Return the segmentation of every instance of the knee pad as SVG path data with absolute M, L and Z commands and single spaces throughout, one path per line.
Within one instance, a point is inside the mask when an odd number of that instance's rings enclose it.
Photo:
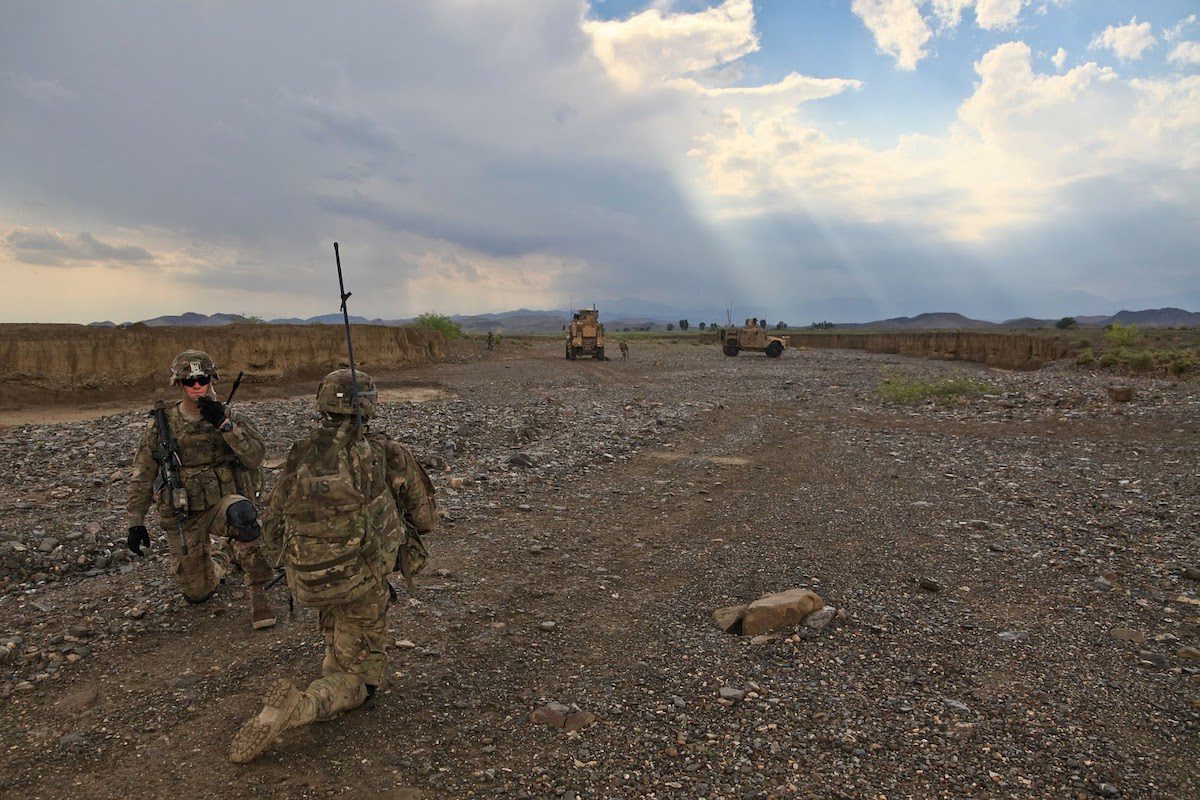
M 250 542 L 259 538 L 261 534 L 261 528 L 258 519 L 258 513 L 253 503 L 248 500 L 240 500 L 231 504 L 226 511 L 226 524 L 229 538 L 244 542 Z
M 193 605 L 202 604 L 211 598 L 215 594 L 216 590 L 215 588 L 199 598 L 194 598 L 184 593 L 183 596 L 188 603 Z

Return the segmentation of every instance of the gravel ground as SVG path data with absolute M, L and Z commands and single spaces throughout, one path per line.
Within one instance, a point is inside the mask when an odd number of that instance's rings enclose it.
M 169 579 L 161 541 L 147 560 L 125 557 L 122 511 L 132 448 L 145 412 L 0 429 L 0 793 L 21 798 L 181 796 L 265 797 L 864 798 L 1191 798 L 1200 796 L 1200 511 L 1197 507 L 1200 385 L 1137 380 L 1132 403 L 1110 401 L 1105 378 L 1054 365 L 1035 374 L 843 351 L 789 351 L 780 359 L 723 357 L 715 347 L 636 342 L 629 362 L 567 362 L 556 342 L 528 345 L 508 340 L 493 354 L 462 351 L 449 363 L 380 376 L 388 397 L 378 422 L 429 464 L 446 519 L 431 544 L 432 566 L 391 611 L 393 679 L 371 707 L 298 731 L 251 766 L 226 762 L 227 741 L 274 678 L 315 678 L 322 654 L 313 611 L 299 609 L 268 631 L 251 631 L 239 590 L 229 585 L 201 608 L 182 605 Z M 803 625 L 753 639 L 720 632 L 713 609 L 793 587 L 812 588 L 837 612 L 826 626 Z M 985 395 L 948 405 L 893 406 L 875 393 L 882 377 L 975 377 L 991 387 Z M 313 420 L 309 397 L 240 404 L 267 434 L 272 465 Z M 530 718 L 553 702 L 569 720 L 566 731 Z

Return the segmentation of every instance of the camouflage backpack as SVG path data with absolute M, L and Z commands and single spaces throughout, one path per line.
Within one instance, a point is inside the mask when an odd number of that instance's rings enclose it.
M 397 506 L 388 486 L 385 454 L 357 431 L 351 421 L 336 428 L 321 428 L 299 443 L 288 461 L 296 465 L 284 508 L 284 558 L 288 573 L 288 582 L 297 601 L 306 606 L 319 607 L 354 601 L 385 579 L 384 550 L 389 549 L 394 560 L 396 545 L 387 546 L 402 535 L 402 524 Z

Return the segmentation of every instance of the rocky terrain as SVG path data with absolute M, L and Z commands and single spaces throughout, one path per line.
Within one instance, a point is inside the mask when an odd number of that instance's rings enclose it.
M 131 411 L 91 420 L 7 426 L 0 438 L 0 797 L 768 798 L 1191 798 L 1200 795 L 1200 510 L 1197 506 L 1200 384 L 1136 379 L 1131 403 L 1111 401 L 1104 378 L 1057 364 L 1033 373 L 841 350 L 790 350 L 777 360 L 685 344 L 635 343 L 629 362 L 566 362 L 556 341 L 528 346 L 506 340 L 495 353 L 460 350 L 446 363 L 380 374 L 387 401 L 378 421 L 428 463 L 445 516 L 428 569 L 392 610 L 392 680 L 371 707 L 298 731 L 251 766 L 225 760 L 229 738 L 278 676 L 305 682 L 319 673 L 322 646 L 312 610 L 288 613 L 279 588 L 280 625 L 252 632 L 239 590 L 231 583 L 204 607 L 184 606 L 170 582 L 161 540 L 148 560 L 126 556 L 121 514 L 133 444 L 145 414 Z M 811 588 L 832 611 L 820 621 L 754 637 L 723 633 L 712 611 L 791 588 Z M 877 393 L 881 378 L 899 374 L 920 378 L 971 377 L 987 384 L 985 393 L 946 405 L 895 406 Z M 313 420 L 310 398 L 262 397 L 240 404 L 267 434 L 272 466 Z

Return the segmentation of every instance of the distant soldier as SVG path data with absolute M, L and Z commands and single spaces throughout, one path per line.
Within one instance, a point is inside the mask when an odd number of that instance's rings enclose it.
M 619 348 L 622 360 L 627 360 L 629 352 L 629 348 L 627 343 L 622 339 L 619 343 Z
M 760 329 L 766 330 L 767 326 L 767 322 L 765 317 L 763 318 L 759 318 L 758 322 Z
M 232 740 L 228 758 L 242 764 L 261 756 L 287 729 L 333 718 L 364 703 L 384 681 L 387 663 L 389 584 L 386 576 L 397 569 L 409 579 L 424 567 L 425 549 L 420 536 L 433 531 L 437 520 L 433 486 L 412 453 L 385 434 L 367 431 L 365 423 L 374 415 L 377 392 L 370 376 L 356 372 L 358 407 L 363 427 L 356 420 L 350 369 L 329 373 L 317 389 L 317 407 L 322 413 L 321 426 L 292 446 L 264 516 L 264 537 L 273 552 L 281 551 L 290 589 L 298 603 L 317 608 L 326 646 L 321 676 L 302 691 L 287 679 L 278 680 L 266 691 L 261 712 L 244 723 Z
M 486 337 L 486 346 L 489 351 L 493 350 L 495 340 L 493 332 L 489 330 Z
M 210 598 L 233 563 L 243 570 L 251 612 L 252 628 L 271 628 L 277 620 L 263 586 L 274 574 L 262 551 L 257 511 L 251 499 L 257 494 L 265 448 L 263 437 L 245 417 L 216 400 L 212 392 L 219 376 L 213 360 L 203 351 L 187 350 L 173 359 L 170 384 L 181 386 L 182 399 L 164 411 L 168 438 L 178 442 L 178 455 L 175 465 L 186 496 L 182 529 L 188 552 L 184 555 L 169 489 L 158 480 L 165 455 L 157 419 L 152 419 L 144 429 L 136 452 L 126 506 L 129 550 L 138 555 L 151 543 L 144 519 L 157 493 L 159 525 L 167 535 L 172 575 L 189 604 L 199 604 Z

